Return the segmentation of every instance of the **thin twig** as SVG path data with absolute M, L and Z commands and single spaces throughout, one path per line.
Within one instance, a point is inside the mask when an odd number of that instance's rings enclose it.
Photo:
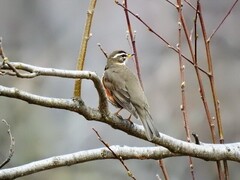
M 0 55 L 3 60 L 5 56 L 4 55 L 3 49 L 2 46 L 2 37 L 0 37 Z
M 129 177 L 130 177 L 135 180 L 136 180 L 136 179 L 133 174 L 125 164 L 122 157 L 117 155 L 110 147 L 101 137 L 98 132 L 95 128 L 92 128 L 93 130 L 96 134 L 100 142 L 102 142 L 107 149 L 113 154 L 115 158 L 119 160 L 126 170 Z
M 174 3 L 169 0 L 164 0 L 167 2 L 171 5 L 175 7 L 176 8 L 177 7 Z
M 129 16 L 127 9 L 128 9 L 128 5 L 127 0 L 123 0 L 123 6 L 125 7 L 124 10 L 125 15 L 128 29 L 129 34 L 132 45 L 134 56 L 134 60 L 137 72 L 137 75 L 140 82 L 142 89 L 143 87 L 143 85 L 141 77 L 140 68 L 139 64 L 138 55 L 137 51 L 135 38 L 133 34 L 132 28 Z
M 214 79 L 213 66 L 210 48 L 210 41 L 207 40 L 207 35 L 204 21 L 200 2 L 198 0 L 197 2 L 198 9 L 199 13 L 198 14 L 202 31 L 205 47 L 206 54 L 207 58 L 208 70 L 210 75 L 208 76 L 209 78 L 212 96 L 213 97 L 213 101 L 215 113 L 218 127 L 218 132 L 220 140 L 221 145 L 222 144 L 224 143 L 223 130 L 221 117 L 220 110 L 218 104 L 219 101 L 217 95 L 215 83 Z M 229 179 L 229 175 L 227 161 L 224 161 L 224 167 L 225 179 L 227 180 Z M 218 163 L 219 171 L 219 178 L 222 178 L 221 173 L 222 175 L 222 169 L 220 165 L 220 162 L 216 162 Z
M 200 141 L 198 135 L 199 134 L 193 133 L 192 134 L 195 140 L 195 144 L 196 144 L 200 145 Z
M 165 180 L 169 180 L 169 176 L 164 162 L 163 159 L 160 159 L 158 162 L 160 167 L 162 170 Z
M 219 24 L 212 33 L 207 40 L 207 42 L 209 42 L 218 30 L 222 25 L 226 19 L 232 11 L 236 4 L 237 4 L 238 0 L 236 0 L 231 7 L 227 13 Z
M 208 75 L 210 82 L 213 99 L 214 106 L 216 115 L 216 117 L 218 128 L 220 140 L 224 139 L 223 138 L 223 132 L 221 120 L 220 112 L 217 105 L 218 98 L 217 97 L 214 80 L 213 69 L 212 59 L 210 49 L 210 45 L 208 41 L 207 40 L 207 35 L 203 18 L 202 14 L 201 5 L 199 1 L 198 2 L 198 8 L 199 14 L 198 12 L 199 18 L 199 19 L 202 31 L 204 41 L 205 45 L 205 49 L 207 58 L 207 62 L 208 66 L 209 76 Z
M 0 169 L 6 165 L 11 159 L 14 153 L 14 149 L 15 143 L 14 137 L 12 135 L 11 131 L 10 126 L 7 122 L 6 120 L 2 119 L 2 122 L 5 123 L 8 128 L 8 131 L 7 131 L 9 135 L 10 141 L 9 153 L 8 157 L 4 160 L 4 162 L 0 164 Z
M 206 98 L 205 91 L 203 85 L 203 84 L 200 73 L 199 72 L 199 68 L 197 68 L 198 64 L 197 57 L 196 58 L 197 52 L 194 52 L 189 36 L 189 33 L 186 24 L 185 20 L 182 13 L 180 13 L 180 19 L 185 35 L 190 52 L 192 59 L 193 59 L 194 67 L 196 74 L 199 86 L 200 96 L 202 100 L 204 106 L 205 112 L 207 116 L 207 121 L 208 119 L 209 124 L 212 124 L 212 120 L 208 105 Z M 211 131 L 212 133 L 213 142 L 216 143 L 214 131 Z M 197 37 L 195 37 L 195 51 L 197 50 L 196 47 L 196 45 Z M 198 6 L 196 12 L 197 14 L 198 12 Z M 196 33 L 195 36 L 197 36 L 198 35 Z M 195 21 L 196 21 L 196 17 L 195 16 Z M 196 22 L 195 23 L 194 27 L 195 25 L 196 27 Z M 213 127 L 215 126 L 210 126 Z
M 3 60 L 3 64 L 6 64 L 4 63 L 8 62 L 8 57 L 6 57 L 4 52 L 2 43 L 3 41 L 1 36 L 0 39 L 0 56 Z
M 216 138 L 215 131 L 214 127 L 215 128 L 213 120 L 211 117 L 211 116 L 206 99 L 204 91 L 200 89 L 200 92 L 201 96 L 204 106 L 207 117 L 208 122 L 210 129 L 213 143 L 216 143 Z M 198 13 L 200 13 L 199 10 L 199 2 L 197 5 L 197 9 L 195 15 L 194 21 L 195 37 L 195 58 L 197 63 L 198 63 L 197 58 L 197 43 L 198 35 L 196 31 L 197 29 L 197 21 Z
M 177 0 L 178 10 L 178 26 L 179 24 L 178 31 L 178 50 L 179 66 L 180 72 L 181 96 L 182 100 L 181 109 L 183 117 L 184 126 L 187 139 L 188 142 L 191 142 L 190 131 L 188 115 L 187 110 L 187 101 L 185 91 L 186 84 L 185 79 L 185 65 L 183 64 L 182 55 L 181 57 L 182 50 L 181 52 L 182 40 L 182 28 L 181 21 L 182 9 L 182 5 L 181 7 L 182 2 L 181 0 Z M 189 157 L 189 164 L 191 175 L 192 175 L 192 179 L 195 180 L 194 168 L 193 161 L 191 157 Z
M 0 55 L 3 60 L 2 64 L 0 65 L 1 75 L 7 74 L 12 75 L 23 78 L 28 78 L 26 77 L 30 74 L 22 74 L 12 65 L 11 64 L 9 61 L 8 57 L 5 55 L 2 44 L 2 37 L 0 37 Z M 8 72 L 2 71 L 2 69 L 6 64 L 9 68 L 10 69 L 14 72 L 12 73 L 13 72 Z M 31 71 L 27 71 L 31 73 L 32 73 L 31 76 L 35 73 Z
M 196 11 L 196 10 L 198 8 L 194 7 L 194 5 L 190 4 L 192 3 L 187 0 L 184 0 L 184 2 L 190 6 L 190 7 Z
M 116 0 L 115 1 L 115 3 L 121 7 L 125 9 L 132 15 L 142 23 L 149 31 L 155 35 L 164 42 L 167 46 L 169 48 L 173 50 L 178 53 L 178 49 L 170 44 L 170 43 L 161 36 L 155 31 L 145 22 L 136 14 L 135 14 L 130 10 L 128 9 Z M 208 75 L 208 72 L 207 72 L 203 69 L 195 64 L 190 59 L 185 56 L 186 55 L 181 54 L 183 58 L 193 65 L 197 67 L 202 73 L 203 71 L 203 73 Z
M 162 180 L 159 175 L 158 173 L 156 176 L 158 180 Z
M 106 52 L 107 51 L 104 51 L 100 43 L 97 44 L 101 51 L 103 53 L 106 58 L 108 58 L 108 56 Z
M 89 6 L 89 8 L 87 12 L 87 16 L 84 33 L 82 39 L 82 41 L 79 54 L 77 61 L 77 70 L 83 70 L 84 65 L 85 61 L 85 58 L 87 50 L 88 40 L 89 40 L 91 35 L 90 32 L 91 27 L 92 23 L 92 21 L 97 0 L 91 0 Z M 77 79 L 79 80 L 75 80 L 74 89 L 74 98 L 80 98 L 81 96 L 81 79 Z

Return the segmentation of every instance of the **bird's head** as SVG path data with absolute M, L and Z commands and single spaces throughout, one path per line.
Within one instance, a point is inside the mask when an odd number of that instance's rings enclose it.
M 108 57 L 108 64 L 111 63 L 109 64 L 114 64 L 125 65 L 125 64 L 127 60 L 128 59 L 134 55 L 135 54 L 129 54 L 122 50 L 115 50 L 117 51 L 113 51 Z

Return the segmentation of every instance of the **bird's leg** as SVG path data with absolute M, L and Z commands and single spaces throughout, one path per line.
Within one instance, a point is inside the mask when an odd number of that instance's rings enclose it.
M 124 108 L 120 108 L 117 112 L 114 113 L 114 115 L 121 119 L 123 119 L 121 115 L 119 115 L 119 112 Z
M 119 112 L 124 108 L 120 108 L 117 112 L 114 113 L 114 115 L 119 116 Z
M 131 120 L 132 114 L 130 114 L 130 115 L 127 119 L 132 125 L 133 123 Z

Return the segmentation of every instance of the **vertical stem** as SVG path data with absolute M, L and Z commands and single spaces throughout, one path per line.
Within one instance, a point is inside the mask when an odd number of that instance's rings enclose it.
M 207 61 L 209 74 L 208 76 L 209 78 L 211 89 L 213 100 L 215 112 L 216 120 L 217 120 L 218 132 L 221 145 L 222 144 L 224 144 L 223 130 L 221 117 L 219 105 L 219 101 L 217 95 L 214 78 L 213 67 L 211 55 L 210 48 L 210 41 L 208 41 L 205 27 L 204 22 L 202 15 L 201 5 L 198 0 L 199 17 L 201 27 L 205 45 L 205 49 L 207 57 Z M 223 161 L 224 165 L 225 179 L 229 179 L 228 165 L 226 160 Z
M 89 8 L 87 12 L 87 17 L 85 25 L 84 33 L 82 38 L 82 42 L 80 47 L 79 56 L 78 56 L 76 69 L 79 70 L 83 70 L 85 59 L 87 49 L 88 41 L 90 37 L 90 31 L 95 8 L 97 0 L 91 0 L 89 6 Z M 76 81 L 75 79 L 74 92 L 74 98 L 80 98 L 81 96 L 81 87 L 82 81 L 81 79 L 77 79 Z
M 203 84 L 200 73 L 198 67 L 198 63 L 196 58 L 194 54 L 195 54 L 189 37 L 189 32 L 187 28 L 185 20 L 181 11 L 179 14 L 180 15 L 180 19 L 185 35 L 190 52 L 193 63 L 197 77 L 198 82 L 200 91 L 200 95 L 204 106 L 205 112 L 207 117 L 211 132 L 213 143 L 216 143 L 215 135 L 214 130 L 214 125 L 211 116 L 207 101 L 206 102 L 206 97 L 204 87 L 203 89 Z
M 179 27 L 178 25 L 178 53 L 180 72 L 181 90 L 182 103 L 181 108 L 182 113 L 183 117 L 185 130 L 188 142 L 191 142 L 189 122 L 187 110 L 187 106 L 185 90 L 185 84 L 186 86 L 185 79 L 185 67 L 183 63 L 181 47 L 182 43 L 182 29 L 180 17 L 182 13 L 182 8 L 181 4 L 182 4 L 181 0 L 177 0 L 178 10 L 178 14 L 179 18 L 178 23 Z M 192 157 L 189 157 L 189 162 L 190 170 L 192 177 L 193 180 L 195 180 L 194 169 L 194 167 Z
M 211 132 L 213 143 L 216 143 L 216 137 L 214 129 L 214 125 L 209 109 L 208 104 L 206 100 L 205 90 L 204 89 L 202 80 L 201 75 L 198 68 L 198 62 L 196 57 L 194 54 L 193 48 L 189 37 L 189 34 L 184 17 L 183 16 L 182 12 L 179 12 L 180 18 L 183 28 L 187 42 L 187 44 L 188 44 L 191 56 L 192 57 L 195 70 L 197 77 L 198 82 L 200 91 L 200 94 L 204 107 L 208 121 Z M 217 161 L 217 166 L 219 178 L 221 180 L 222 178 L 222 169 L 220 161 Z M 199 6 L 197 6 L 196 13 L 200 14 L 199 13 Z M 195 43 L 196 45 L 196 40 L 198 39 L 195 39 Z M 198 0 L 198 5 L 200 4 Z M 196 48 L 195 50 L 197 50 Z M 196 55 L 196 52 L 195 53 Z
M 138 57 L 136 46 L 136 44 L 135 37 L 134 37 L 131 25 L 130 20 L 127 9 L 128 9 L 128 7 L 127 0 L 124 0 L 123 3 L 124 8 L 125 6 L 124 10 L 126 18 L 128 29 L 131 41 L 134 54 L 134 59 L 137 71 L 137 75 L 139 80 L 142 87 L 143 90 L 143 85 L 141 77 L 139 62 Z
M 191 57 L 193 59 L 193 63 L 197 77 L 198 82 L 200 91 L 200 95 L 204 106 L 205 112 L 207 117 L 211 132 L 213 143 L 216 143 L 215 135 L 214 130 L 214 125 L 211 116 L 207 101 L 206 100 L 205 90 L 204 89 L 202 80 L 198 67 L 198 62 L 195 56 L 195 55 L 189 36 L 189 32 L 187 28 L 185 20 L 183 16 L 182 12 L 180 12 L 180 18 L 182 26 L 184 31 L 188 46 L 190 51 Z
M 159 162 L 159 165 L 162 170 L 164 177 L 165 180 L 169 180 L 169 176 L 165 165 L 163 160 L 161 159 L 157 162 Z

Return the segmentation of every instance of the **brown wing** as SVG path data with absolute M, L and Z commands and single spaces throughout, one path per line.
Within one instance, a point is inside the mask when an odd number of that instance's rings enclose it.
M 113 101 L 119 106 L 120 104 L 120 106 L 128 111 L 137 118 L 138 118 L 138 116 L 135 108 L 131 102 L 130 100 L 130 96 L 125 86 L 125 81 L 116 67 L 116 69 L 112 69 L 110 68 L 106 70 L 103 77 L 104 81 L 104 85 L 107 90 L 108 90 L 112 97 L 112 101 Z M 110 98 L 109 100 L 111 101 Z
M 137 78 L 128 68 L 124 66 L 120 67 L 119 66 L 115 66 L 110 68 L 105 71 L 104 78 L 106 78 L 106 83 L 105 84 L 109 89 L 115 102 L 116 102 L 120 105 L 127 110 L 137 118 L 139 116 L 145 129 L 147 138 L 151 141 L 154 136 L 160 137 L 158 131 L 155 127 L 153 120 L 149 112 L 149 108 L 147 100 L 143 90 L 142 89 L 140 83 Z
M 102 79 L 102 83 L 104 87 L 105 91 L 105 92 L 110 103 L 115 106 L 119 108 L 123 108 L 122 107 L 119 103 L 117 103 L 113 96 L 112 91 L 110 87 L 112 86 L 109 82 L 104 76 Z

